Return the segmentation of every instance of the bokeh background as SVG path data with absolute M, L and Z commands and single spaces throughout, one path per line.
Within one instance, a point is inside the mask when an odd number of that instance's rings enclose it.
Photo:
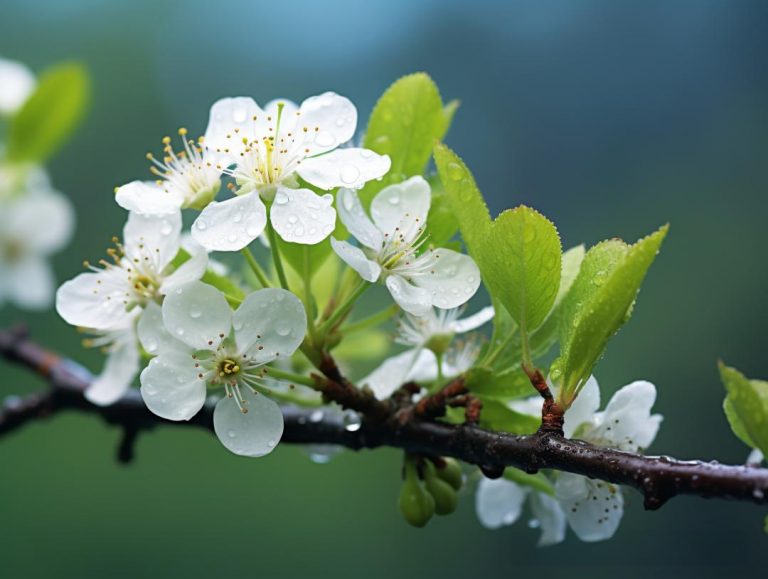
M 633 379 L 648 378 L 659 386 L 658 408 L 666 418 L 652 451 L 740 463 L 748 450 L 731 435 L 720 408 L 723 396 L 715 365 L 719 357 L 754 377 L 768 378 L 765 332 L 768 322 L 768 228 L 768 3 L 759 0 L 595 1 L 357 1 L 135 0 L 121 3 L 92 0 L 3 0 L 0 10 L 0 55 L 28 62 L 36 71 L 67 57 L 85 60 L 94 78 L 93 106 L 82 130 L 50 166 L 55 185 L 74 199 L 80 223 L 72 247 L 54 260 L 60 280 L 78 273 L 82 259 L 98 257 L 125 217 L 112 201 L 113 186 L 146 175 L 145 151 L 159 151 L 159 138 L 183 124 L 194 133 L 204 130 L 208 107 L 217 97 L 244 94 L 262 101 L 281 95 L 296 100 L 330 89 L 353 98 L 364 120 L 378 95 L 400 75 L 424 69 L 434 77 L 445 97 L 463 100 L 447 142 L 469 163 L 494 212 L 522 202 L 537 207 L 558 224 L 565 246 L 617 236 L 632 240 L 669 220 L 672 232 L 643 289 L 634 318 L 611 345 L 597 371 L 605 396 Z M 119 433 L 94 418 L 68 414 L 0 440 L 0 577 L 274 576 L 285 577 L 508 577 L 548 573 L 573 577 L 660 577 L 695 572 L 699 577 L 766 576 L 768 538 L 761 531 L 765 511 L 746 505 L 680 497 L 657 512 L 644 512 L 638 494 L 629 493 L 626 517 L 614 541 L 583 545 L 571 535 L 565 544 L 544 550 L 534 546 L 539 533 L 522 522 L 501 531 L 486 531 L 475 520 L 472 494 L 467 493 L 457 514 L 417 531 L 406 526 L 396 511 L 400 456 L 394 450 L 343 454 L 327 465 L 312 464 L 301 450 L 285 445 L 263 460 L 244 460 L 228 454 L 206 433 L 162 428 L 140 438 L 136 463 L 123 468 L 113 460 Z M 37 339 L 98 369 L 98 355 L 80 350 L 78 335 L 52 313 L 29 315 L 7 308 L 0 312 L 2 324 L 26 319 Z M 41 387 L 37 379 L 0 363 L 2 396 Z

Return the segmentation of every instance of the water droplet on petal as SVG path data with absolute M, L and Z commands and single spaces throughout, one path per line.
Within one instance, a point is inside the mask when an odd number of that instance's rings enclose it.
M 289 202 L 289 198 L 287 194 L 282 191 L 278 191 L 275 197 L 275 203 L 279 205 L 284 205 L 288 203 Z
M 291 329 L 290 325 L 287 321 L 281 320 L 275 324 L 275 331 L 278 335 L 283 336 L 287 336 L 291 333 Z
M 163 221 L 162 225 L 161 226 L 161 234 L 164 236 L 170 235 L 174 229 L 168 221 Z
M 231 243 L 233 243 L 237 241 L 238 237 L 239 236 L 235 233 L 233 232 L 228 235 L 227 240 Z
M 233 222 L 237 223 L 241 222 L 241 221 L 243 217 L 242 213 L 238 213 L 233 216 Z
M 195 224 L 198 230 L 204 230 L 207 228 L 207 224 L 204 220 L 200 219 L 198 219 Z
M 227 431 L 227 435 L 228 437 L 233 439 L 237 437 L 237 434 L 235 430 L 231 429 Z
M 288 222 L 291 224 L 295 224 L 298 220 L 297 216 L 295 215 L 290 215 L 288 218 Z
M 355 183 L 358 179 L 360 175 L 359 169 L 353 165 L 344 165 L 341 170 L 340 175 L 341 181 L 347 185 L 351 185 Z
M 189 314 L 191 318 L 196 319 L 200 318 L 202 314 L 202 311 L 198 308 L 192 308 L 189 313 Z
M 399 205 L 399 204 L 401 200 L 400 195 L 392 195 L 388 197 L 388 200 L 391 205 L 395 206 Z
M 367 149 L 362 149 L 360 153 L 360 156 L 364 159 L 368 159 L 372 157 L 373 156 L 373 152 L 371 150 Z
M 315 143 L 321 147 L 331 147 L 336 144 L 336 140 L 333 135 L 325 131 L 321 131 L 316 135 Z

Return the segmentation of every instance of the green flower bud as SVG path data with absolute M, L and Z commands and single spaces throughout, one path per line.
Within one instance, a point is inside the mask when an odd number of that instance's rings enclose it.
M 413 460 L 407 459 L 405 465 L 405 480 L 402 487 L 399 499 L 399 507 L 403 516 L 408 523 L 416 527 L 424 527 L 434 514 L 435 510 L 435 501 L 432 495 L 426 491 L 419 479 Z
M 435 507 L 435 512 L 439 515 L 447 515 L 453 513 L 457 507 L 458 499 L 458 495 L 455 489 L 448 483 L 443 480 L 437 475 L 435 466 L 429 461 L 425 473 L 425 486 L 434 499 Z
M 436 473 L 438 477 L 450 485 L 454 489 L 458 492 L 462 488 L 464 483 L 462 470 L 458 461 L 452 458 L 443 458 L 444 465 L 435 465 Z

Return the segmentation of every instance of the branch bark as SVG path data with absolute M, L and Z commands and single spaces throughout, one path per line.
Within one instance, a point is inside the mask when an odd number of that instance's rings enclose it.
M 281 443 L 340 445 L 355 450 L 387 446 L 402 449 L 409 453 L 436 457 L 449 456 L 480 467 L 486 472 L 500 473 L 504 467 L 515 467 L 530 473 L 543 469 L 561 470 L 635 488 L 645 496 L 645 508 L 657 509 L 673 496 L 686 494 L 709 498 L 722 498 L 768 504 L 768 470 L 749 466 L 733 466 L 701 461 L 683 461 L 664 456 L 646 456 L 597 447 L 581 441 L 565 439 L 560 433 L 543 430 L 529 436 L 487 431 L 470 424 L 454 425 L 420 418 L 413 412 L 406 421 L 394 409 L 388 419 L 382 419 L 380 406 L 375 407 L 375 417 L 365 419 L 358 430 L 347 429 L 341 418 L 333 413 L 326 413 L 318 419 L 318 410 L 284 406 L 285 429 Z M 190 427 L 212 430 L 213 405 L 207 405 L 189 422 L 170 422 L 154 415 L 147 410 L 138 392 L 133 389 L 112 406 L 94 406 L 83 395 L 91 376 L 80 366 L 40 348 L 20 332 L 0 331 L 0 355 L 12 362 L 25 366 L 47 378 L 51 389 L 22 398 L 10 396 L 0 408 L 0 436 L 7 435 L 29 423 L 66 411 L 76 411 L 94 415 L 122 428 L 125 434 L 119 449 L 120 460 L 131 460 L 133 441 L 140 432 L 159 426 Z

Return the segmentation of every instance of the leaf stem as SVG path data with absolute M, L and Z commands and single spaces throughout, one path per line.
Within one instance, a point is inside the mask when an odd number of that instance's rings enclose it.
M 298 374 L 270 366 L 268 366 L 266 374 L 269 377 L 296 384 L 307 386 L 311 388 L 316 388 L 316 383 L 311 377 Z
M 276 233 L 269 220 L 266 225 L 266 229 L 269 241 L 274 264 L 280 284 L 283 289 L 289 289 L 287 279 L 278 246 L 278 242 Z
M 354 305 L 357 300 L 362 294 L 371 284 L 365 280 L 361 280 L 361 282 L 349 296 L 340 304 L 336 307 L 328 319 L 323 323 L 319 329 L 319 331 L 322 336 L 326 336 L 343 317 L 347 315 Z
M 257 261 L 250 249 L 246 247 L 241 252 L 245 257 L 248 264 L 260 283 L 264 288 L 268 288 L 272 285 L 266 273 Z
M 398 312 L 399 307 L 395 304 L 392 305 L 378 312 L 360 320 L 350 323 L 349 323 L 341 328 L 342 333 L 346 335 L 377 326 L 385 322 Z

